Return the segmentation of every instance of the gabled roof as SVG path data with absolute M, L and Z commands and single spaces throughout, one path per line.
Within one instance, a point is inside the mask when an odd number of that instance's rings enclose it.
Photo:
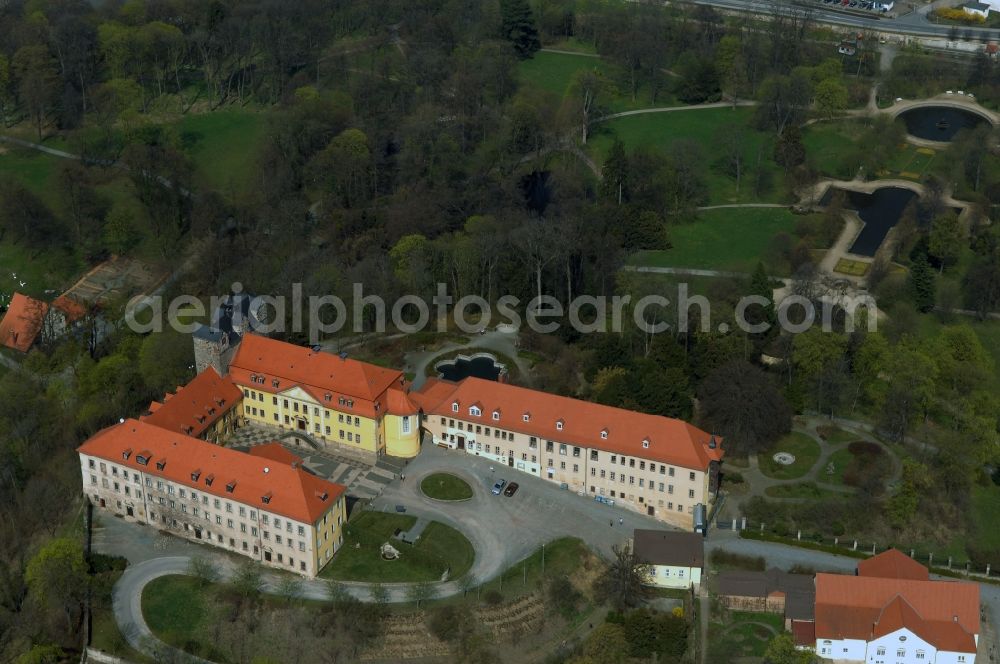
M 227 378 L 222 378 L 213 368 L 208 367 L 185 386 L 177 389 L 176 393 L 166 395 L 162 403 L 152 402 L 149 408 L 150 414 L 139 418 L 146 422 L 162 428 L 196 437 L 200 436 L 227 412 L 237 404 L 242 397 L 242 391 Z
M 711 461 L 721 460 L 723 456 L 721 440 L 684 421 L 656 415 L 651 415 L 469 376 L 436 404 L 427 408 L 430 398 L 424 398 L 425 412 L 470 420 L 467 407 L 477 402 L 482 404 L 483 422 L 532 436 L 653 460 L 699 470 L 707 469 Z M 431 388 L 439 397 L 444 390 L 435 384 Z M 500 420 L 492 420 L 492 411 L 500 411 Z M 603 429 L 608 431 L 607 439 L 600 436 Z M 457 413 L 451 408 L 456 401 L 459 406 Z M 529 421 L 524 421 L 523 415 L 530 413 Z M 561 430 L 556 426 L 560 419 L 563 423 Z
M 19 293 L 14 293 L 6 313 L 0 323 L 0 344 L 18 351 L 26 353 L 34 343 L 42 328 L 49 307 L 47 303 L 35 299 Z
M 248 452 L 251 455 L 284 463 L 293 467 L 299 467 L 302 463 L 302 458 L 292 452 L 276 441 L 273 442 L 257 445 L 250 448 Z
M 766 571 L 728 571 L 720 573 L 718 577 L 718 591 L 719 595 L 762 598 L 777 595 L 785 595 L 785 616 L 791 620 L 814 620 L 815 592 L 814 578 L 810 575 L 789 573 L 772 567 Z
M 354 401 L 354 409 L 360 414 L 370 417 L 376 416 L 375 403 L 391 386 L 406 387 L 402 372 L 284 342 L 253 334 L 246 334 L 230 365 L 229 374 L 233 382 L 264 392 L 279 394 L 298 386 L 320 403 L 335 403 L 342 397 Z M 262 378 L 256 382 L 251 377 Z
M 52 307 L 63 313 L 68 323 L 73 323 L 83 318 L 87 315 L 87 307 L 66 294 L 61 295 L 52 302 Z
M 928 569 L 897 549 L 891 549 L 858 563 L 857 570 L 859 576 L 919 580 L 929 580 L 929 574 Z
M 976 652 L 975 636 L 979 631 L 979 586 L 971 583 L 881 578 L 820 573 L 816 575 L 816 638 L 821 639 L 852 639 L 871 640 L 905 627 L 937 648 L 958 652 Z
M 196 491 L 232 500 L 304 523 L 315 524 L 337 501 L 346 490 L 345 486 L 329 482 L 285 463 L 245 453 L 173 432 L 133 419 L 100 431 L 78 448 L 79 453 L 101 458 L 116 465 L 188 486 Z M 147 457 L 147 464 L 139 464 L 139 456 Z M 263 496 L 269 496 L 269 502 L 264 503 Z M 227 485 L 234 487 L 231 492 L 227 490 Z M 206 480 L 214 478 L 210 486 Z M 123 455 L 130 450 L 127 460 Z
M 645 529 L 635 529 L 633 550 L 637 559 L 645 564 L 697 568 L 703 567 L 704 557 L 704 537 L 700 534 L 688 532 L 669 531 Z

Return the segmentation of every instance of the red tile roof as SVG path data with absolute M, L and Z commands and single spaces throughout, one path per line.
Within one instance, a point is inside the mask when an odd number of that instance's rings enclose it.
M 230 366 L 230 377 L 235 383 L 268 393 L 278 394 L 296 386 L 301 388 L 320 403 L 336 404 L 341 397 L 354 401 L 353 410 L 367 417 L 376 417 L 375 403 L 380 400 L 380 408 L 391 407 L 394 403 L 382 403 L 386 391 L 390 386 L 406 387 L 402 372 L 323 352 L 316 352 L 311 349 L 253 334 L 246 334 L 243 339 Z M 396 414 L 415 414 L 415 411 Z M 261 379 L 254 382 L 253 377 Z
M 201 492 L 236 501 L 301 522 L 313 524 L 329 510 L 346 490 L 345 486 L 327 481 L 290 465 L 216 445 L 202 440 L 169 431 L 138 420 L 131 419 L 100 431 L 78 448 L 79 453 L 101 458 L 117 465 L 182 484 Z M 148 455 L 147 464 L 137 462 L 140 455 Z M 263 496 L 271 496 L 267 504 L 262 501 Z M 227 486 L 234 483 L 233 490 L 228 492 Z M 206 480 L 210 477 L 214 478 L 210 486 Z M 122 454 L 129 451 L 127 460 Z
M 929 574 L 928 569 L 897 549 L 890 549 L 884 552 L 860 562 L 857 567 L 859 576 L 918 580 L 929 580 Z
M 302 458 L 297 455 L 286 448 L 277 441 L 271 442 L 251 447 L 248 453 L 254 456 L 284 463 L 293 467 L 299 467 L 302 463 Z
M 139 418 L 148 423 L 173 431 L 199 437 L 226 413 L 237 404 L 242 397 L 242 390 L 231 382 L 228 378 L 222 378 L 213 368 L 209 367 L 198 375 L 184 387 L 178 388 L 176 394 L 167 394 L 162 404 L 154 402 L 149 405 L 150 414 Z
M 816 643 L 815 623 L 811 621 L 793 620 L 791 625 L 794 641 L 796 645 L 814 647 Z
M 860 639 L 868 641 L 905 627 L 938 648 L 956 652 L 976 652 L 975 636 L 979 631 L 979 585 L 970 583 L 852 576 L 820 573 L 816 575 L 816 638 L 821 639 Z
M 662 462 L 693 469 L 706 470 L 712 460 L 722 460 L 722 438 L 715 438 L 715 448 L 711 447 L 713 436 L 682 420 L 637 412 L 482 379 L 471 377 L 465 379 L 435 405 L 424 409 L 430 413 L 476 421 L 529 435 Z M 469 414 L 469 405 L 482 403 L 482 415 L 478 418 Z M 452 404 L 457 401 L 459 408 L 457 413 L 452 410 Z M 493 420 L 493 411 L 499 411 L 499 419 Z M 524 414 L 529 414 L 529 421 L 524 421 Z M 600 433 L 607 430 L 606 440 Z M 441 389 L 433 385 L 429 390 Z M 562 428 L 556 428 L 561 420 Z
M 68 295 L 62 294 L 52 302 L 52 306 L 62 312 L 65 316 L 68 323 L 73 323 L 85 317 L 87 313 L 87 307 L 80 303 Z
M 456 390 L 458 383 L 438 378 L 431 377 L 426 379 L 419 389 L 411 391 L 409 395 L 411 400 L 423 411 L 428 412 L 436 406 L 441 403 Z
M 0 344 L 18 351 L 26 353 L 34 343 L 42 328 L 49 305 L 43 302 L 19 293 L 14 293 L 7 311 L 0 323 Z

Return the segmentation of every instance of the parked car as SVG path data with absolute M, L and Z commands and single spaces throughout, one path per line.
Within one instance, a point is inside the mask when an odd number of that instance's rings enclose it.
M 517 491 L 519 487 L 519 484 L 515 482 L 511 482 L 504 491 L 504 495 L 507 497 L 512 497 Z
M 500 479 L 492 486 L 492 495 L 500 495 L 501 492 L 506 485 L 506 479 Z

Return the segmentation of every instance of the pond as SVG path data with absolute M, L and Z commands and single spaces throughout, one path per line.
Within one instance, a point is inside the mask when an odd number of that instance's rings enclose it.
M 967 129 L 972 129 L 980 125 L 988 123 L 987 119 L 977 113 L 963 109 L 941 106 L 926 106 L 905 111 L 898 116 L 904 121 L 908 134 L 922 139 L 943 142 L 951 141 L 960 130 Z
M 453 359 L 440 362 L 435 365 L 435 369 L 438 373 L 439 377 L 451 381 L 459 381 L 468 377 L 475 377 L 483 379 L 497 381 L 506 376 L 507 372 L 506 366 L 498 362 L 495 356 L 483 353 L 472 356 L 460 355 Z
M 822 204 L 828 204 L 835 192 L 840 191 L 846 195 L 846 207 L 856 210 L 865 225 L 849 249 L 850 253 L 865 256 L 874 256 L 890 229 L 897 224 L 907 205 L 913 200 L 917 198 L 917 194 L 911 190 L 899 187 L 883 187 L 871 193 L 867 193 L 838 189 L 831 187 L 822 198 Z

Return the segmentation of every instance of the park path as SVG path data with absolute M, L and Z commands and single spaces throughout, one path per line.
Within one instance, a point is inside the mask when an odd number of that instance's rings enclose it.
M 789 205 L 780 203 L 733 203 L 731 204 L 726 204 L 703 206 L 697 208 L 698 211 L 704 211 L 722 209 L 757 208 L 781 208 L 785 209 L 789 208 Z
M 756 106 L 758 102 L 751 100 L 740 100 L 736 101 L 724 101 L 707 103 L 676 106 L 644 108 L 619 112 L 606 115 L 595 119 L 591 124 L 596 124 L 624 117 L 647 114 L 673 112 L 692 111 L 742 107 Z

